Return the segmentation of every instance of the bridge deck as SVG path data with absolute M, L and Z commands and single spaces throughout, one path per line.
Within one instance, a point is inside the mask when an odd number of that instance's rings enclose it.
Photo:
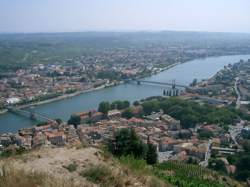
M 9 112 L 17 114 L 19 114 L 28 118 L 31 118 L 31 116 L 34 116 L 35 119 L 38 119 L 39 118 L 46 121 L 56 121 L 42 114 L 35 112 L 22 109 L 15 108 L 11 107 L 9 107 L 7 108 Z
M 162 85 L 172 86 L 173 84 L 174 83 L 169 83 L 154 81 L 150 81 L 142 80 L 138 80 L 138 82 L 143 83 L 155 84 Z M 182 87 L 184 88 L 189 87 L 187 85 L 175 84 L 176 87 Z

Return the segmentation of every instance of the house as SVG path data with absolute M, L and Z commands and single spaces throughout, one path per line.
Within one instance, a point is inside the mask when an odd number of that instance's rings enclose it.
M 169 130 L 173 130 L 172 131 L 181 129 L 180 122 L 181 121 L 177 120 L 166 114 L 165 114 L 161 116 L 160 119 L 165 122 L 168 127 Z
M 167 137 L 165 138 L 160 140 L 159 143 L 159 152 L 172 151 L 174 147 L 174 145 L 178 144 L 179 142 L 178 140 Z
M 21 146 L 27 149 L 31 149 L 32 145 L 32 136 L 28 135 L 26 135 L 22 137 L 23 139 L 22 138 L 22 142 Z
M 34 131 L 37 132 L 43 131 L 47 130 L 51 128 L 51 125 L 47 125 L 49 124 L 45 125 L 39 126 L 34 127 Z
M 116 109 L 108 111 L 107 117 L 110 119 L 116 119 L 121 117 L 121 112 L 119 110 Z
M 190 156 L 200 159 L 201 160 L 203 160 L 205 157 L 207 149 L 206 146 L 200 145 L 197 147 L 198 146 L 194 146 L 194 144 L 190 142 L 186 142 L 184 143 L 180 143 L 182 144 L 175 145 L 173 149 L 175 153 L 179 153 L 183 151 L 185 151 L 189 157 Z
M 12 144 L 12 140 L 10 135 L 6 134 L 4 134 L 0 136 L 0 144 L 5 147 L 6 147 Z
M 45 134 L 41 132 L 38 132 L 33 138 L 32 143 L 32 147 L 38 147 L 46 144 L 47 139 Z
M 65 129 L 65 131 L 67 143 L 73 144 L 77 144 L 80 143 L 79 136 L 78 138 L 77 132 L 73 125 L 67 125 Z
M 45 132 L 45 134 L 49 142 L 54 145 L 60 146 L 65 145 L 66 139 L 66 137 L 63 131 L 53 131 L 55 132 L 51 131 L 53 132 Z
M 18 98 L 12 97 L 14 98 L 9 98 L 5 101 L 9 104 L 16 104 L 20 102 L 21 101 L 20 98 Z
M 27 135 L 32 136 L 34 132 L 34 129 L 32 128 L 25 128 L 18 131 L 18 133 L 22 136 L 23 136 Z
M 146 119 L 155 121 L 159 121 L 161 116 L 162 116 L 163 113 L 161 112 L 156 112 L 158 113 L 154 112 L 149 115 L 145 117 Z
M 93 122 L 94 123 L 99 121 L 102 120 L 103 116 L 103 113 L 102 112 L 92 111 L 90 114 L 90 116 L 91 120 L 90 118 L 91 122 Z
M 139 117 L 143 112 L 143 107 L 141 106 L 133 106 L 132 108 L 132 112 L 133 116 Z
M 92 110 L 94 111 L 92 111 L 77 113 L 75 115 L 80 117 L 81 121 L 81 123 L 82 123 L 94 122 L 92 123 L 97 122 L 101 120 L 102 120 L 103 116 L 103 113 L 99 112 Z
M 134 125 L 139 126 L 143 124 L 144 124 L 144 120 L 140 118 L 138 118 L 132 117 L 132 118 L 128 120 L 129 125 Z

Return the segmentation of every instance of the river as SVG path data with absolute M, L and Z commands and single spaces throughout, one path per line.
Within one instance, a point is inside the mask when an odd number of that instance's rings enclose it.
M 70 98 L 46 104 L 41 105 L 34 107 L 34 111 L 38 112 L 47 116 L 54 119 L 56 118 L 60 118 L 64 120 L 68 120 L 71 114 L 77 112 L 84 111 L 92 109 L 96 109 L 101 101 L 128 100 L 132 102 L 146 97 L 153 96 L 162 95 L 163 91 L 166 87 L 162 86 L 142 84 L 140 85 L 134 84 L 128 83 L 130 84 L 124 84 L 95 91 L 86 93 Z M 151 81 L 170 82 L 170 84 L 174 78 L 177 84 L 189 85 L 195 77 L 199 80 L 210 78 L 212 76 L 226 65 L 236 63 L 241 59 L 245 60 L 250 59 L 250 55 L 235 55 L 233 56 L 209 57 L 210 58 L 198 59 L 194 60 L 175 66 L 172 68 L 147 78 L 145 79 Z M 15 132 L 19 129 L 27 127 L 34 125 L 35 122 L 28 119 L 24 117 L 19 116 L 9 113 L 4 114 L 0 115 L 0 133 L 11 132 Z

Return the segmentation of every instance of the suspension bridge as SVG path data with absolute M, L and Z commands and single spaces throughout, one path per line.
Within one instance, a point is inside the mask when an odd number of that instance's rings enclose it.
M 17 107 L 7 107 L 7 110 L 11 113 L 22 116 L 28 118 L 32 120 L 43 122 L 46 121 L 51 122 L 55 122 L 55 120 L 50 118 L 47 116 L 43 114 L 36 112 L 31 109 L 30 110 L 15 108 Z
M 172 82 L 173 83 L 163 82 L 153 81 L 141 80 L 137 80 L 137 84 L 139 85 L 143 83 L 149 84 L 153 84 L 166 86 L 170 86 L 174 89 L 177 87 L 181 88 L 185 88 L 189 87 L 187 85 L 177 84 L 176 84 L 174 79 Z

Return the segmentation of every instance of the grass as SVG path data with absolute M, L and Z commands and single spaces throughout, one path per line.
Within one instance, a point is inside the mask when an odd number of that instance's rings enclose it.
M 70 172 L 73 172 L 77 170 L 77 166 L 78 167 L 76 163 L 72 163 L 66 166 L 62 166 Z
M 154 174 L 154 170 L 153 166 L 148 165 L 145 160 L 142 160 L 136 159 L 132 156 L 123 156 L 118 159 L 119 162 L 122 166 L 124 171 L 131 174 L 131 175 L 136 176 L 138 180 L 140 180 L 143 184 L 147 184 L 147 186 L 152 187 L 167 187 L 172 186 L 166 181 L 164 181 L 160 179 Z
M 72 183 L 72 182 L 61 179 L 59 180 L 52 177 L 45 173 L 33 172 L 29 172 L 29 173 L 21 169 L 18 169 L 13 166 L 5 164 L 6 165 L 1 166 L 0 169 L 0 187 L 50 187 L 78 187 Z
M 92 166 L 85 170 L 80 173 L 80 175 L 87 178 L 87 180 L 88 180 L 94 183 L 106 183 L 112 179 L 112 173 L 110 169 L 106 166 L 102 165 L 95 165 L 97 166 Z
M 224 176 L 222 176 L 218 173 L 205 168 L 203 168 L 197 165 L 187 164 L 181 162 L 175 161 L 169 161 L 157 165 L 154 169 L 154 174 L 159 177 L 159 178 L 172 184 L 176 186 L 183 187 L 191 187 L 195 186 L 210 187 L 210 186 L 217 187 L 226 187 L 233 186 L 238 187 L 242 185 L 240 184 L 228 177 Z
M 143 174 L 143 175 L 147 174 L 151 174 L 152 167 L 147 164 L 145 160 L 142 160 L 136 159 L 132 156 L 123 156 L 119 158 L 119 162 L 124 166 L 128 166 L 127 167 L 134 172 L 139 175 Z

